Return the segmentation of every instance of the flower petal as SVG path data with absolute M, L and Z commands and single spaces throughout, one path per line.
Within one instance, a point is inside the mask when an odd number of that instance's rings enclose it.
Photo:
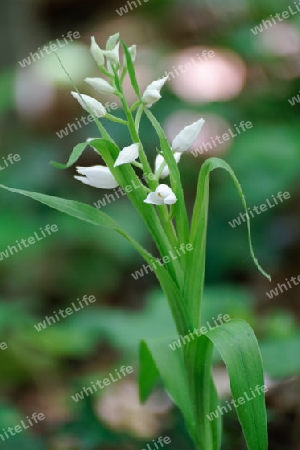
M 108 94 L 115 93 L 115 91 L 114 87 L 110 85 L 107 81 L 101 78 L 87 78 L 84 80 L 98 92 L 102 94 Z
M 178 152 L 184 152 L 188 150 L 194 143 L 198 137 L 204 123 L 205 123 L 204 119 L 200 119 L 192 124 L 188 126 L 187 126 L 182 130 L 180 132 L 174 139 L 172 143 L 172 150 Z
M 155 193 L 159 196 L 160 196 L 164 198 L 171 194 L 172 193 L 172 189 L 167 185 L 165 184 L 161 184 L 156 188 Z
M 96 42 L 94 36 L 91 37 L 91 42 L 90 51 L 94 59 L 99 66 L 103 66 L 105 62 L 103 52 Z
M 87 95 L 83 94 L 80 95 L 76 92 L 71 91 L 71 95 L 79 102 L 83 109 L 90 113 L 90 109 L 96 117 L 101 118 L 99 117 L 104 117 L 107 113 L 107 112 L 104 106 L 100 102 L 93 98 Z
M 170 174 L 169 167 L 165 164 L 165 159 L 164 159 L 162 155 L 158 154 L 155 161 L 155 175 L 156 175 L 164 163 L 165 165 L 161 173 L 160 178 L 164 178 L 168 176 Z M 178 152 L 176 152 L 173 154 L 176 162 L 178 164 L 180 160 L 182 154 Z
M 164 203 L 168 205 L 170 205 L 176 203 L 177 199 L 174 193 L 173 192 L 167 196 L 164 200 Z
M 163 198 L 158 196 L 155 192 L 150 192 L 147 197 L 144 201 L 144 203 L 157 205 L 161 205 L 165 203 L 164 202 Z
M 75 176 L 75 178 L 84 183 L 97 188 L 109 189 L 113 189 L 119 185 L 115 179 L 108 167 L 97 165 L 99 166 L 85 167 L 76 167 L 78 173 L 84 177 Z
M 138 158 L 139 154 L 139 144 L 133 144 L 129 146 L 122 149 L 119 154 L 115 162 L 114 167 L 120 166 L 120 165 L 133 162 L 134 161 Z

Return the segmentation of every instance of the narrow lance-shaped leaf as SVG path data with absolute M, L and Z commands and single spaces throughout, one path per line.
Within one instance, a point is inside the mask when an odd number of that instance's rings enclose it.
M 221 434 L 222 418 L 218 417 L 215 421 L 208 421 L 206 415 L 219 406 L 219 401 L 212 375 L 212 359 L 213 345 L 211 341 L 203 336 L 200 336 L 190 342 L 184 347 L 185 361 L 185 365 L 187 369 L 188 377 L 188 381 L 193 402 L 194 413 L 197 425 L 197 441 L 199 450 L 220 450 Z
M 132 62 L 131 56 L 129 51 L 125 43 L 121 40 L 120 41 L 123 48 L 124 53 L 126 60 L 128 71 L 132 86 L 134 89 L 139 99 L 141 99 L 139 88 L 136 77 L 134 66 Z
M 229 374 L 231 390 L 236 407 L 236 411 L 241 424 L 247 445 L 249 450 L 267 450 L 268 446 L 267 427 L 267 420 L 264 394 L 265 390 L 262 360 L 257 340 L 251 327 L 245 322 L 241 320 L 233 320 L 225 324 L 210 331 L 203 337 L 212 341 L 226 365 Z M 198 348 L 198 353 L 201 353 L 201 344 Z
M 192 221 L 190 236 L 190 241 L 193 246 L 194 251 L 188 255 L 188 264 L 189 270 L 186 275 L 185 284 L 184 297 L 188 305 L 188 310 L 190 311 L 194 326 L 199 328 L 201 324 L 201 308 L 205 271 L 206 238 L 208 213 L 209 195 L 209 180 L 210 172 L 218 168 L 226 170 L 231 176 L 242 200 L 243 205 L 247 213 L 247 205 L 240 185 L 233 171 L 226 162 L 218 158 L 210 158 L 202 165 L 198 181 L 197 192 Z M 251 238 L 250 220 L 247 214 L 247 222 L 250 252 L 253 259 L 260 272 L 270 280 L 270 276 L 261 268 L 254 254 Z
M 171 339 L 161 338 L 162 339 L 142 341 L 140 347 L 140 360 L 139 383 L 139 388 L 141 401 L 145 401 L 151 392 L 159 376 L 162 380 L 165 388 L 181 411 L 185 419 L 187 427 L 194 440 L 196 436 L 196 424 L 194 418 L 187 381 L 187 375 L 185 371 L 182 348 L 175 351 L 171 351 L 168 345 Z
M 12 188 L 0 184 L 0 188 L 31 198 L 52 208 L 86 222 L 111 229 L 117 232 L 130 242 L 145 260 L 148 264 L 152 263 L 154 256 L 148 252 L 137 242 L 124 231 L 116 222 L 103 212 L 83 203 L 29 191 Z M 164 267 L 157 264 L 153 269 L 161 285 L 168 300 L 171 311 L 179 333 L 184 333 L 188 326 L 188 321 L 186 308 L 181 299 L 180 293 L 176 285 Z
M 67 163 L 65 164 L 60 163 L 52 161 L 51 160 L 51 164 L 55 167 L 59 169 L 66 169 L 72 166 L 79 158 L 82 154 L 83 152 L 86 148 L 88 144 L 87 142 L 83 142 L 85 143 L 80 143 L 75 146 L 71 154 Z

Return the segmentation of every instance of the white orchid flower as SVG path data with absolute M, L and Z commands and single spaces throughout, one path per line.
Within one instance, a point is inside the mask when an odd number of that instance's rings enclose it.
M 113 50 L 117 43 L 119 39 L 120 35 L 120 33 L 116 33 L 108 38 L 106 45 L 106 50 Z
M 142 101 L 145 103 L 148 108 L 150 107 L 161 98 L 161 96 L 160 92 L 162 88 L 166 82 L 169 78 L 169 76 L 167 76 L 163 78 L 155 81 L 150 84 L 146 89 L 142 97 Z
M 88 112 L 92 111 L 95 116 L 99 118 L 104 117 L 107 113 L 107 112 L 104 106 L 100 102 L 93 98 L 87 95 L 83 94 L 79 95 L 79 94 L 73 91 L 72 90 L 71 94 L 79 103 L 82 107 L 84 109 Z
M 194 144 L 197 139 L 200 132 L 205 121 L 204 119 L 201 119 L 197 121 L 190 125 L 185 127 L 174 139 L 172 143 L 172 150 L 175 152 L 179 152 L 181 153 L 186 151 Z
M 160 177 L 160 178 L 164 178 L 168 176 L 170 173 L 169 168 L 165 162 L 165 160 L 163 156 L 159 154 L 160 155 L 157 155 L 155 162 L 155 176 L 160 170 L 162 165 L 164 165 L 164 167 L 161 172 Z M 176 152 L 173 154 L 176 162 L 178 164 L 182 155 L 182 153 Z
M 118 64 L 119 62 L 119 49 L 120 43 L 117 43 L 113 49 L 109 50 L 104 50 L 103 53 L 105 57 L 106 55 L 107 60 L 113 65 Z
M 97 165 L 96 166 L 86 167 L 76 167 L 78 173 L 83 176 L 75 176 L 73 177 L 83 183 L 96 188 L 108 189 L 112 189 L 120 185 L 117 182 L 108 167 Z
M 101 78 L 86 78 L 85 81 L 86 82 L 91 86 L 98 92 L 102 94 L 110 94 L 115 93 L 115 88 L 112 86 L 105 80 Z
M 96 42 L 94 36 L 91 37 L 91 42 L 90 51 L 94 59 L 99 66 L 103 66 L 105 62 L 103 52 L 99 46 Z
M 169 205 L 176 203 L 177 199 L 171 188 L 165 184 L 161 184 L 156 188 L 155 192 L 150 192 L 144 202 L 148 204 L 160 205 L 164 204 Z
M 136 143 L 122 149 L 119 154 L 115 162 L 114 167 L 116 167 L 124 164 L 133 162 L 134 161 L 138 158 L 139 154 L 139 144 L 136 144 Z

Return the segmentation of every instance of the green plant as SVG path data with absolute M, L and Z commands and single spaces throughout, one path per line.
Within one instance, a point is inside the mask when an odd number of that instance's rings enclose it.
M 194 333 L 202 327 L 201 313 L 205 268 L 206 239 L 209 197 L 209 175 L 214 169 L 221 168 L 229 173 L 236 186 L 246 211 L 247 206 L 239 184 L 231 168 L 221 159 L 209 158 L 202 166 L 199 176 L 196 198 L 191 223 L 188 218 L 178 164 L 181 156 L 195 141 L 204 123 L 202 119 L 183 129 L 170 145 L 162 128 L 149 108 L 161 98 L 160 91 L 168 77 L 152 82 L 141 96 L 133 65 L 136 55 L 136 47 L 127 48 L 117 33 L 108 39 L 105 50 L 101 50 L 92 37 L 91 52 L 100 69 L 109 80 L 90 78 L 85 80 L 101 93 L 110 93 L 118 96 L 125 112 L 126 120 L 108 114 L 104 106 L 95 99 L 77 92 L 72 92 L 73 97 L 92 115 L 102 137 L 78 144 L 74 149 L 67 164 L 52 163 L 59 168 L 67 168 L 76 162 L 88 144 L 100 154 L 107 166 L 79 167 L 77 179 L 94 187 L 110 189 L 121 187 L 143 219 L 152 237 L 164 264 L 157 260 L 106 214 L 88 205 L 42 194 L 1 186 L 4 189 L 29 197 L 55 209 L 95 225 L 103 226 L 114 230 L 127 239 L 153 269 L 167 299 L 179 335 L 184 336 Z M 230 379 L 233 397 L 238 403 L 237 412 L 249 450 L 267 450 L 267 426 L 265 405 L 263 392 L 247 401 L 239 402 L 240 398 L 264 383 L 261 357 L 257 341 L 251 328 L 245 321 L 232 320 L 202 333 L 174 351 L 169 346 L 175 336 L 159 338 L 155 341 L 142 342 L 140 348 L 140 372 L 139 381 L 141 402 L 146 400 L 159 376 L 183 415 L 188 429 L 197 449 L 202 450 L 219 450 L 221 445 L 221 415 L 211 420 L 211 412 L 218 408 L 219 403 L 212 376 L 212 351 L 215 346 L 226 364 Z M 150 122 L 158 137 L 160 147 L 153 174 L 139 135 L 139 126 L 143 113 Z M 120 150 L 99 120 L 101 116 L 128 127 L 133 144 Z M 128 105 L 123 92 L 123 82 L 127 73 L 138 99 L 132 106 Z M 247 223 L 251 256 L 259 270 L 269 278 L 259 265 L 253 253 L 249 219 Z M 170 177 L 170 187 L 159 183 L 159 178 Z M 124 54 L 123 65 L 119 59 L 119 47 L 121 41 Z M 168 257 L 176 250 L 178 256 L 181 250 L 180 257 L 172 258 Z M 137 170 L 143 173 L 143 181 L 137 176 Z

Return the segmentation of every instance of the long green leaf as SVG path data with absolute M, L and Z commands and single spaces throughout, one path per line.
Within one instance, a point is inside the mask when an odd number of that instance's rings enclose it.
M 207 414 L 218 407 L 219 401 L 212 375 L 212 359 L 213 345 L 211 341 L 204 336 L 200 336 L 187 344 L 184 349 L 185 359 L 185 365 L 187 368 L 189 384 L 197 426 L 197 443 L 200 450 L 220 450 L 221 436 L 222 418 L 220 417 L 213 421 L 207 420 Z
M 265 397 L 262 389 L 264 385 L 264 378 L 262 366 L 262 360 L 257 340 L 251 327 L 245 322 L 241 320 L 233 320 L 209 331 L 205 336 L 214 344 L 226 365 L 229 375 L 232 395 L 236 405 L 236 409 L 249 450 L 267 450 L 268 446 L 266 409 L 265 404 Z M 199 357 L 200 359 L 201 346 L 198 346 Z
M 50 207 L 74 217 L 92 224 L 109 228 L 117 232 L 130 242 L 133 246 L 150 265 L 154 257 L 148 252 L 137 242 L 131 237 L 112 219 L 104 213 L 88 205 L 78 202 L 28 191 L 11 188 L 0 184 L 0 187 L 14 193 L 17 193 L 33 199 Z M 167 271 L 164 267 L 157 264 L 153 270 L 159 281 L 168 300 L 171 311 L 179 332 L 183 334 L 188 325 L 188 317 L 185 305 L 183 304 L 179 290 Z
M 193 325 L 198 328 L 201 326 L 201 308 L 205 271 L 205 264 L 206 242 L 209 196 L 209 180 L 210 172 L 218 168 L 226 170 L 231 176 L 240 196 L 246 212 L 247 212 L 247 205 L 240 185 L 233 171 L 226 162 L 218 158 L 210 158 L 202 165 L 198 180 L 197 193 L 192 220 L 190 236 L 190 240 L 194 250 L 188 256 L 188 265 L 189 269 L 186 275 L 185 282 L 184 298 L 186 299 L 190 313 L 194 321 Z M 247 215 L 248 238 L 249 242 L 250 252 L 255 264 L 263 275 L 270 279 L 270 277 L 260 266 L 254 254 L 251 237 L 250 220 Z
M 140 352 L 140 361 L 139 384 L 140 395 L 141 401 L 145 401 L 151 392 L 158 377 L 160 376 L 167 391 L 181 411 L 184 417 L 191 436 L 195 439 L 196 432 L 193 411 L 188 388 L 187 377 L 184 365 L 182 348 L 172 352 L 169 347 L 170 339 L 165 339 L 141 341 Z

